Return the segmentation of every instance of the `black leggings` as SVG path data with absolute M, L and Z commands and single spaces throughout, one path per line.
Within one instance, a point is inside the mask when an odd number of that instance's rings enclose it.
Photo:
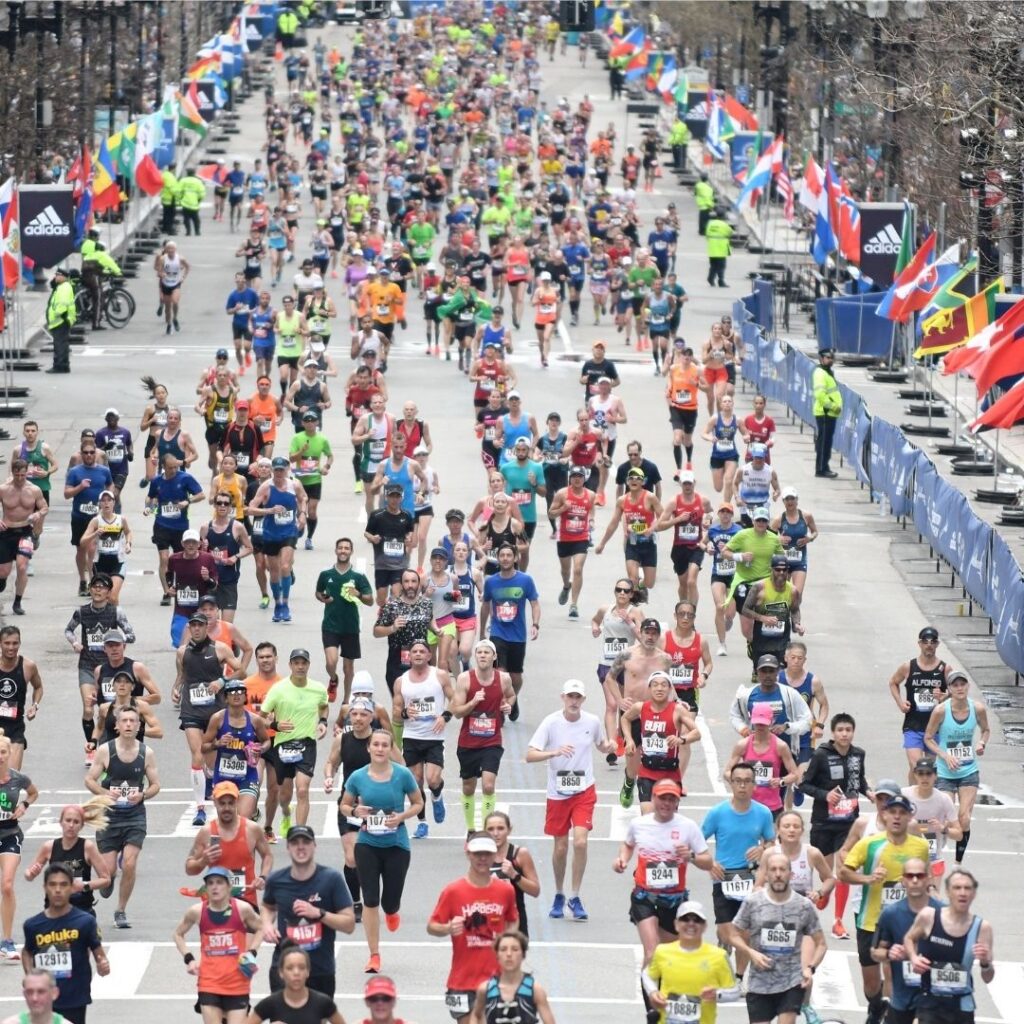
M 362 892 L 364 907 L 373 908 L 382 906 L 386 914 L 397 913 L 400 908 L 402 894 L 411 856 L 409 851 L 397 846 L 387 847 L 378 847 L 365 843 L 356 842 L 354 854 Z

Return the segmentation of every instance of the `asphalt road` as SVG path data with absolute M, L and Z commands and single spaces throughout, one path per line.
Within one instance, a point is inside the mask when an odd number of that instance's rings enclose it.
M 557 604 L 558 572 L 553 543 L 539 530 L 530 566 L 542 594 L 543 629 L 528 654 L 522 721 L 509 727 L 497 796 L 513 817 L 515 841 L 527 844 L 538 862 L 544 891 L 531 905 L 531 967 L 552 995 L 559 1020 L 604 1024 L 639 1018 L 638 945 L 626 915 L 630 882 L 609 867 L 630 814 L 618 808 L 619 772 L 598 766 L 599 800 L 583 897 L 591 916 L 588 924 L 549 920 L 551 843 L 543 834 L 544 768 L 522 762 L 535 723 L 558 706 L 558 687 L 571 676 L 594 684 L 587 708 L 601 713 L 589 619 L 623 570 L 616 546 L 588 558 L 580 621 L 572 622 Z M 899 720 L 885 686 L 892 669 L 914 652 L 917 632 L 927 620 L 890 556 L 899 529 L 878 516 L 848 472 L 832 483 L 814 479 L 812 439 L 783 421 L 776 449 L 780 480 L 799 487 L 801 507 L 814 513 L 822 535 L 813 548 L 805 605 L 809 667 L 823 676 L 834 708 L 855 714 L 871 778 L 903 775 Z M 184 290 L 181 333 L 167 338 L 153 312 L 156 284 L 147 270 L 132 284 L 140 309 L 128 329 L 96 336 L 75 355 L 71 377 L 32 376 L 30 412 L 65 465 L 83 426 L 100 427 L 105 407 L 119 407 L 127 424 L 137 424 L 144 404 L 138 378 L 148 372 L 169 386 L 172 402 L 190 408 L 198 373 L 231 337 L 223 303 L 232 286 L 237 240 L 207 206 L 202 237 L 177 239 L 193 270 Z M 157 708 L 168 736 L 155 744 L 164 789 L 149 809 L 149 828 L 127 932 L 113 930 L 110 905 L 101 903 L 98 915 L 111 948 L 112 976 L 94 982 L 95 1018 L 119 1024 L 144 1014 L 151 1024 L 168 1024 L 190 1014 L 194 988 L 171 945 L 170 934 L 189 901 L 178 895 L 192 830 L 186 752 L 168 701 Z M 59 500 L 50 516 L 25 605 L 23 653 L 40 661 L 47 690 L 41 717 L 30 729 L 25 768 L 43 792 L 27 823 L 26 864 L 44 838 L 55 835 L 59 808 L 84 796 L 76 675 L 62 628 L 79 601 L 68 535 L 69 506 Z M 978 1021 L 1017 1021 L 1024 987 L 1024 967 L 1012 958 L 1024 933 L 1012 894 L 1024 830 L 1024 812 L 1017 759 L 996 727 L 982 776 L 1001 795 L 1002 803 L 978 808 L 967 864 L 982 880 L 976 908 L 995 923 L 997 981 L 980 995 Z M 450 947 L 425 935 L 426 918 L 442 886 L 465 870 L 454 749 L 448 764 L 449 820 L 415 845 L 399 933 L 383 942 L 384 969 L 399 982 L 402 1015 L 421 1021 L 447 1020 L 441 1001 Z M 584 327 L 561 331 L 550 370 L 541 371 L 529 329 L 517 332 L 515 362 L 526 409 L 540 420 L 556 408 L 569 423 L 580 397 L 577 357 L 603 336 L 620 367 L 629 422 L 621 436 L 639 438 L 667 477 L 671 475 L 671 441 L 663 399 L 649 363 L 626 351 L 612 326 L 592 327 L 584 315 Z M 414 398 L 433 431 L 441 490 L 435 508 L 470 507 L 485 489 L 472 428 L 471 388 L 453 366 L 422 355 L 422 315 L 413 301 L 409 329 L 399 333 L 388 376 L 393 411 Z M 315 552 L 297 552 L 292 624 L 275 625 L 259 608 L 255 581 L 245 573 L 237 624 L 253 642 L 271 638 L 282 650 L 305 645 L 314 651 L 313 677 L 324 678 L 319 657 L 319 607 L 312 596 L 316 574 L 333 562 L 333 537 L 362 535 L 362 498 L 353 494 L 347 425 L 337 399 L 326 426 L 337 455 L 337 469 L 325 485 Z M 711 290 L 704 282 L 706 264 L 691 197 L 664 179 L 654 194 L 639 198 L 646 221 L 674 199 L 684 219 L 677 266 L 689 296 L 683 332 L 696 346 L 741 290 L 755 259 L 742 253 L 729 262 L 730 290 Z M 724 793 L 719 770 L 735 738 L 727 719 L 728 704 L 750 669 L 735 634 L 703 697 L 704 741 L 691 760 L 683 811 L 698 820 Z M 131 485 L 124 504 L 139 536 L 122 599 L 139 639 L 131 653 L 148 664 L 166 695 L 174 678 L 167 609 L 160 608 L 148 523 L 141 518 L 142 492 Z M 546 97 L 568 96 L 574 107 L 586 91 L 596 103 L 595 124 L 615 122 L 620 137 L 639 138 L 620 105 L 608 102 L 604 72 L 592 62 L 582 71 L 573 52 L 544 68 Z M 852 943 L 829 940 L 830 953 L 817 978 L 815 1004 L 853 1022 L 863 1013 Z M 365 946 L 358 931 L 338 947 L 338 994 L 347 1019 L 359 1017 Z M 311 811 L 322 862 L 341 865 L 333 800 L 318 792 Z M 665 622 L 676 593 L 665 545 L 650 610 Z M 253 101 L 243 110 L 252 120 L 231 150 L 251 159 L 262 139 L 259 107 Z M 371 616 L 364 613 L 365 661 L 383 694 L 384 645 L 370 640 Z M 13 1011 L 19 999 L 19 968 L 0 969 L 0 1009 Z M 17 922 L 41 906 L 40 888 L 19 878 Z M 714 635 L 705 571 L 697 629 Z M 698 491 L 711 494 L 706 447 L 697 445 Z M 692 877 L 694 896 L 711 903 L 707 877 Z M 741 1007 L 724 1006 L 722 1020 L 743 1020 Z M 200 438 L 199 418 L 188 411 L 185 426 Z M 736 401 L 742 415 L 749 411 L 750 389 Z M 278 866 L 288 862 L 283 842 L 274 848 Z M 327 44 L 349 34 L 330 28 Z M 254 991 L 265 992 L 265 973 L 260 973 Z M 360 538 L 357 556 L 370 555 Z M 244 387 L 255 390 L 251 370 Z

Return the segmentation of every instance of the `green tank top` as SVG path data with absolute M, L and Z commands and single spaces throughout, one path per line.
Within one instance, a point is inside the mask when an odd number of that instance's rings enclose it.
M 20 457 L 24 459 L 29 463 L 30 469 L 28 477 L 29 482 L 36 484 L 44 493 L 49 493 L 51 485 L 50 476 L 36 476 L 32 474 L 31 467 L 36 467 L 45 471 L 49 471 L 49 462 L 42 450 L 43 442 L 38 439 L 33 450 L 29 450 L 25 441 L 21 443 Z
M 293 314 L 291 318 L 286 318 L 283 313 L 279 313 L 276 321 L 275 328 L 277 335 L 277 355 L 286 358 L 299 358 L 302 353 L 302 339 L 298 336 L 299 324 L 299 314 Z

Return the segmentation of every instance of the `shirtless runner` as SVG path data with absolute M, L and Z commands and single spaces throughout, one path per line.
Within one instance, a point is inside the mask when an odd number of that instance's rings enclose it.
M 12 567 L 16 565 L 15 596 L 12 609 L 15 615 L 25 614 L 21 604 L 27 585 L 29 561 L 33 553 L 33 532 L 48 512 L 48 505 L 40 488 L 28 480 L 28 461 L 17 457 L 11 464 L 11 479 L 0 487 L 0 505 L 2 512 L 0 523 L 0 593 L 5 589 Z

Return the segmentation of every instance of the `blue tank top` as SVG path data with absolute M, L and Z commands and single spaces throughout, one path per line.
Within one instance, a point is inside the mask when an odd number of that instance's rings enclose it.
M 716 415 L 714 430 L 714 439 L 713 458 L 738 458 L 738 453 L 734 439 L 738 429 L 738 422 L 735 417 L 729 425 L 724 422 L 719 411 Z
M 813 673 L 808 671 L 803 681 L 797 686 L 788 681 L 785 669 L 779 671 L 778 681 L 780 685 L 790 685 L 802 696 L 809 708 L 813 695 Z M 800 735 L 800 751 L 811 750 L 811 736 L 809 731 Z
M 750 713 L 755 705 L 761 703 L 766 703 L 773 709 L 773 720 L 772 725 L 780 725 L 789 723 L 787 711 L 780 689 L 776 687 L 771 694 L 765 693 L 759 685 L 755 685 L 747 698 L 747 708 Z
M 456 579 L 461 596 L 459 603 L 453 607 L 453 614 L 456 619 L 467 619 L 472 618 L 476 615 L 475 596 L 476 591 L 471 572 L 470 571 L 456 577 Z
M 936 736 L 937 743 L 941 750 L 957 758 L 961 765 L 956 769 L 950 769 L 942 758 L 937 758 L 938 777 L 948 779 L 964 779 L 978 770 L 974 740 L 975 731 L 977 727 L 977 717 L 974 702 L 969 700 L 969 711 L 966 719 L 962 724 L 953 717 L 951 701 L 944 703 L 944 714 Z
M 180 429 L 171 439 L 165 439 L 163 432 L 161 431 L 157 439 L 158 463 L 158 468 L 162 468 L 164 459 L 167 454 L 173 454 L 178 460 L 183 462 L 185 458 L 185 453 L 179 442 L 181 431 Z
M 251 316 L 254 333 L 254 345 L 263 348 L 271 347 L 275 344 L 274 325 L 274 312 L 269 309 L 262 312 L 258 310 L 254 311 Z
M 670 306 L 668 294 L 664 294 L 659 298 L 652 295 L 648 298 L 648 312 L 647 317 L 649 325 L 656 330 L 667 330 Z
M 440 546 L 446 551 L 448 558 L 448 567 L 450 568 L 453 564 L 453 557 L 454 543 L 448 535 L 441 539 Z M 462 540 L 466 544 L 469 551 L 467 564 L 471 569 L 473 557 L 473 550 L 470 542 L 471 538 L 468 532 L 463 531 Z
M 258 782 L 258 768 L 249 764 L 246 754 L 246 745 L 258 743 L 258 738 L 251 719 L 250 713 L 245 711 L 245 725 L 239 728 L 230 726 L 226 712 L 217 734 L 217 738 L 230 737 L 232 742 L 229 746 L 217 748 L 213 779 L 215 784 L 220 781 L 230 781 L 241 787 Z
M 395 470 L 390 459 L 382 463 L 385 480 L 385 489 L 387 484 L 392 482 L 397 483 L 403 487 L 401 508 L 411 516 L 415 516 L 415 498 L 412 474 L 409 468 L 407 457 L 399 470 Z
M 735 574 L 736 564 L 734 554 L 727 550 L 723 553 L 718 550 L 717 544 L 720 540 L 726 543 L 741 530 L 740 524 L 733 523 L 728 529 L 718 525 L 714 525 L 709 528 L 707 533 L 709 541 L 716 545 L 713 557 L 712 575 L 722 577 L 723 579 L 730 578 Z
M 217 563 L 218 578 L 220 582 L 229 584 L 238 582 L 240 574 L 239 562 L 229 563 L 221 560 L 218 551 L 224 551 L 223 559 L 239 555 L 240 548 L 239 541 L 235 538 L 233 529 L 234 519 L 230 527 L 222 532 L 217 532 L 212 527 L 207 530 L 207 546 Z
M 298 503 L 294 492 L 286 490 L 281 490 L 271 484 L 265 506 L 270 507 L 280 505 L 284 507 L 286 511 L 262 517 L 264 521 L 263 537 L 264 541 L 277 542 L 286 540 L 298 536 L 298 524 L 297 519 Z
M 505 327 L 496 329 L 489 323 L 484 326 L 478 356 L 482 358 L 485 348 L 489 345 L 497 346 L 499 350 L 504 351 Z
M 520 437 L 524 437 L 532 442 L 532 434 L 527 417 L 523 416 L 518 425 L 512 425 L 509 414 L 505 414 L 502 418 L 504 442 L 504 446 L 501 456 L 501 463 L 514 460 L 514 447 L 516 440 Z
M 802 512 L 798 512 L 798 520 L 795 524 L 787 521 L 784 514 L 780 523 L 779 536 L 785 550 L 785 554 L 790 570 L 806 571 L 807 565 L 807 547 L 796 547 L 795 542 L 802 538 L 806 538 L 808 534 L 808 528 Z

